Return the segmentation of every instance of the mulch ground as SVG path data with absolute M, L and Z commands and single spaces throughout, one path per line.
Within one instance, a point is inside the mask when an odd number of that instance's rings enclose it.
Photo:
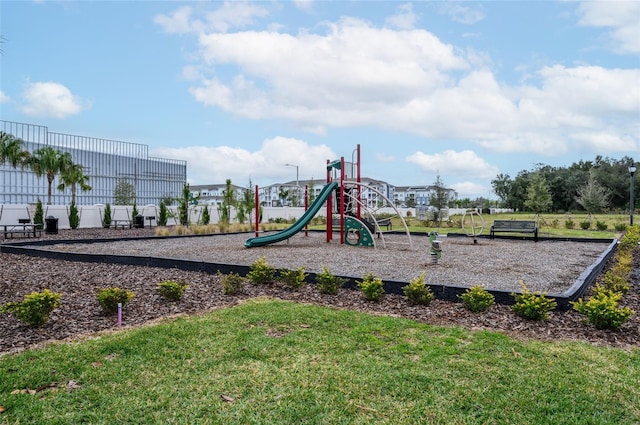
M 124 327 L 136 327 L 162 318 L 180 315 L 200 314 L 215 309 L 232 306 L 249 298 L 264 296 L 342 309 L 350 309 L 369 313 L 402 317 L 436 325 L 453 325 L 472 330 L 489 330 L 503 333 L 521 340 L 566 341 L 583 341 L 592 344 L 625 348 L 640 347 L 640 314 L 636 314 L 618 331 L 597 330 L 574 311 L 552 312 L 548 320 L 540 322 L 526 320 L 514 314 L 509 306 L 495 305 L 485 313 L 472 313 L 459 303 L 436 300 L 426 307 L 409 305 L 403 296 L 387 295 L 378 303 L 366 301 L 359 291 L 343 289 L 335 296 L 321 295 L 312 283 L 297 291 L 292 291 L 279 284 L 257 286 L 246 282 L 242 294 L 235 296 L 223 295 L 219 276 L 195 272 L 134 266 L 86 263 L 44 259 L 0 253 L 1 276 L 0 281 L 0 305 L 10 301 L 20 301 L 25 294 L 46 288 L 62 294 L 62 306 L 54 311 L 49 322 L 38 328 L 27 327 L 11 315 L 0 315 L 0 353 L 6 354 L 40 346 L 46 342 L 87 337 L 106 330 L 117 330 L 116 317 L 103 314 L 95 298 L 98 288 L 117 286 L 131 290 L 136 294 L 134 300 L 124 308 Z M 177 280 L 191 285 L 180 302 L 167 302 L 156 293 L 156 284 L 165 280 Z M 640 312 L 640 256 L 636 255 L 631 280 L 631 289 L 621 304 Z M 77 231 L 61 231 L 61 235 L 48 235 L 47 238 L 119 237 L 112 230 L 84 229 Z M 135 233 L 129 232 L 127 236 L 134 234 L 141 236 L 152 234 L 149 229 L 138 229 Z

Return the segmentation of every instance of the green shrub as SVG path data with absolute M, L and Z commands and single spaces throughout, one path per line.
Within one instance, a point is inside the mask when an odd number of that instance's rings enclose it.
M 640 226 L 636 225 L 632 226 L 629 226 L 624 236 L 620 240 L 617 248 L 621 251 L 630 251 L 636 249 L 638 244 L 640 241 Z
M 176 301 L 181 300 L 183 296 L 185 291 L 189 286 L 189 285 L 170 280 L 166 280 L 157 284 L 156 292 L 160 295 L 167 299 L 172 301 Z
M 157 222 L 158 226 L 166 226 L 169 215 L 169 213 L 166 204 L 164 200 L 160 201 L 159 209 L 159 213 Z
M 281 269 L 279 272 L 280 278 L 285 286 L 293 290 L 297 290 L 305 285 L 305 281 L 308 275 L 305 271 L 305 267 L 301 267 L 296 270 L 291 270 Z
M 356 281 L 358 286 L 365 296 L 366 299 L 372 301 L 380 301 L 384 294 L 385 293 L 383 285 L 383 281 L 377 276 L 371 273 L 368 273 L 363 276 L 363 281 Z
M 591 222 L 589 221 L 583 221 L 579 223 L 582 230 L 589 230 L 591 227 Z
M 250 266 L 250 270 L 246 277 L 249 280 L 256 284 L 265 284 L 272 283 L 275 277 L 276 269 L 268 265 L 265 257 L 261 257 L 261 258 L 257 260 Z
M 235 295 L 241 293 L 243 288 L 244 278 L 238 274 L 233 272 L 226 275 L 224 275 L 218 272 L 218 276 L 221 278 L 221 282 L 223 287 L 223 293 L 226 295 Z
M 603 221 L 597 220 L 596 223 L 596 229 L 599 231 L 605 231 L 609 228 L 608 227 L 607 223 Z
M 424 271 L 419 277 L 409 281 L 409 285 L 403 287 L 403 291 L 405 295 L 408 299 L 409 303 L 413 305 L 423 305 L 428 306 L 435 298 L 435 296 L 431 290 L 429 286 L 426 285 L 424 281 L 425 277 Z
M 523 282 L 521 280 L 522 293 L 518 294 L 512 294 L 515 299 L 515 303 L 512 307 L 512 310 L 517 314 L 522 317 L 533 320 L 544 320 L 548 318 L 548 312 L 553 310 L 557 305 L 556 301 L 545 296 L 545 293 L 531 293 Z
M 476 285 L 467 289 L 464 293 L 459 296 L 462 300 L 465 307 L 474 312 L 481 312 L 488 309 L 495 304 L 495 297 L 480 285 Z
M 630 285 L 626 278 L 610 270 L 603 275 L 601 281 L 603 288 L 607 290 L 612 292 L 619 293 L 622 295 L 626 294 L 630 290 Z
M 575 223 L 572 219 L 569 219 L 565 220 L 565 228 L 568 229 L 574 229 L 575 225 Z
M 69 211 L 68 214 L 69 224 L 71 229 L 77 229 L 77 226 L 78 228 L 80 222 L 80 218 L 78 213 L 78 209 L 75 203 L 75 201 L 72 201 L 70 205 Z
M 38 226 L 39 229 L 42 229 L 44 225 L 44 214 L 42 201 L 38 198 L 34 214 L 33 223 Z
M 134 298 L 135 294 L 131 291 L 115 287 L 110 288 L 104 288 L 99 290 L 96 296 L 97 299 L 104 312 L 108 314 L 115 314 L 118 310 L 118 302 L 123 306 Z
M 617 223 L 614 225 L 614 229 L 619 232 L 623 232 L 627 230 L 627 224 L 625 223 Z
M 202 224 L 206 226 L 207 225 L 210 223 L 210 215 L 207 204 L 206 206 L 205 204 L 202 211 Z
M 604 289 L 598 289 L 592 297 L 587 301 L 580 299 L 576 302 L 570 302 L 578 313 L 586 315 L 589 322 L 599 329 L 608 329 L 617 330 L 636 312 L 628 307 L 623 308 L 619 308 L 618 304 L 622 296 L 622 294 Z
M 560 221 L 556 218 L 554 218 L 551 222 L 550 227 L 554 229 L 558 229 L 560 225 Z
M 109 228 L 111 224 L 112 220 L 111 215 L 111 208 L 109 203 L 108 202 L 105 206 L 105 211 L 104 209 L 102 220 L 102 224 L 104 228 Z
M 22 322 L 32 326 L 38 326 L 42 325 L 48 321 L 51 312 L 61 304 L 61 294 L 52 292 L 45 288 L 42 292 L 32 292 L 31 294 L 25 295 L 23 301 L 19 302 L 10 302 L 5 304 L 0 307 L 0 313 L 9 313 L 14 315 Z
M 315 282 L 317 282 L 320 293 L 327 294 L 337 294 L 340 287 L 348 280 L 334 275 L 327 269 L 327 267 L 323 266 L 323 272 L 316 274 Z

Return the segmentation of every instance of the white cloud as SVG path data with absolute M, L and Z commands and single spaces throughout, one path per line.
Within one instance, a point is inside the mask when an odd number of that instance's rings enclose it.
M 387 163 L 393 162 L 396 160 L 395 156 L 388 154 L 379 152 L 375 154 L 375 156 L 376 160 L 380 162 Z
M 6 95 L 3 91 L 0 90 L 0 103 L 5 103 L 9 101 L 10 99 L 10 97 Z
M 453 21 L 468 25 L 474 24 L 484 19 L 484 12 L 481 5 L 476 5 L 476 8 L 465 5 L 464 6 L 459 2 L 442 2 L 439 10 L 441 14 L 449 15 Z
M 485 160 L 472 151 L 468 150 L 458 152 L 453 150 L 447 150 L 441 153 L 431 154 L 426 154 L 422 152 L 417 152 L 407 157 L 405 161 L 418 165 L 422 171 L 431 173 L 449 176 L 458 176 L 466 178 L 492 178 L 500 172 L 497 167 L 491 165 Z
M 300 181 L 313 178 L 317 181 L 324 181 L 326 174 L 325 164 L 327 159 L 333 159 L 337 156 L 327 145 L 312 145 L 297 139 L 281 137 L 264 140 L 260 149 L 254 152 L 245 149 L 227 146 L 195 146 L 179 148 L 154 148 L 152 154 L 156 156 L 186 160 L 188 164 L 188 172 L 190 180 L 193 184 L 204 184 L 224 182 L 228 177 L 236 184 L 242 186 L 246 185 L 251 177 L 254 184 L 268 184 L 295 180 L 296 174 L 292 167 L 285 166 L 286 163 L 297 165 Z
M 293 4 L 299 9 L 306 11 L 308 11 L 312 9 L 313 8 L 314 0 L 293 0 Z
M 53 117 L 61 119 L 77 114 L 91 106 L 89 102 L 84 102 L 80 97 L 73 95 L 67 87 L 59 83 L 53 82 L 38 82 L 34 83 L 29 83 L 22 94 L 23 102 L 21 109 L 26 115 L 37 117 Z
M 458 194 L 458 198 L 469 198 L 474 199 L 480 196 L 482 196 L 486 198 L 490 198 L 491 192 L 491 188 L 485 186 L 474 182 L 461 182 L 448 185 L 447 186 L 455 190 Z
M 306 30 L 293 34 L 272 31 L 206 32 L 199 34 L 198 61 L 185 67 L 183 75 L 191 82 L 190 93 L 201 104 L 247 118 L 287 120 L 292 126 L 317 134 L 329 134 L 332 128 L 372 127 L 418 135 L 428 140 L 448 141 L 467 140 L 495 152 L 530 152 L 538 155 L 555 156 L 578 149 L 585 152 L 600 145 L 587 138 L 570 135 L 602 133 L 631 146 L 639 142 L 636 124 L 640 109 L 637 93 L 640 69 L 609 69 L 598 66 L 578 66 L 548 65 L 536 71 L 527 70 L 529 78 L 521 85 L 509 85 L 499 81 L 492 71 L 492 58 L 485 52 L 458 48 L 443 42 L 433 34 L 422 29 L 398 30 L 377 27 L 361 19 L 344 17 L 335 22 L 329 22 L 316 33 Z M 403 5 L 402 10 L 411 11 L 410 7 Z M 461 5 L 453 5 L 450 14 Z
M 580 16 L 579 24 L 585 26 L 599 27 L 608 29 L 607 34 L 610 44 L 610 48 L 615 52 L 622 54 L 635 54 L 640 53 L 640 2 L 636 1 L 587 1 L 581 3 L 578 9 L 578 13 Z
M 159 15 L 155 16 L 153 22 L 162 27 L 165 32 L 181 34 L 190 33 L 201 33 L 207 31 L 213 31 L 226 32 L 235 28 L 243 28 L 253 24 L 257 18 L 262 18 L 269 15 L 268 10 L 262 6 L 243 1 L 225 1 L 220 8 L 209 12 L 206 12 L 202 18 L 194 17 L 194 11 L 192 7 L 186 6 L 177 9 L 168 15 Z
M 413 8 L 411 3 L 399 5 L 397 14 L 387 18 L 386 22 L 389 26 L 404 30 L 413 29 L 418 20 L 418 15 L 413 12 Z

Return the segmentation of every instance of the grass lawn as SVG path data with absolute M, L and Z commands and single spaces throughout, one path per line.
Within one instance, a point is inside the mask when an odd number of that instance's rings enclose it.
M 54 344 L 43 349 L 0 357 L 0 404 L 7 410 L 0 414 L 0 423 L 93 424 L 146 424 L 153 423 L 208 424 L 635 424 L 640 423 L 640 348 L 630 351 L 573 343 L 522 342 L 488 331 L 471 332 L 457 328 L 429 326 L 404 319 L 377 316 L 273 300 L 260 299 L 200 316 L 171 319 L 157 325 L 107 334 L 86 341 Z

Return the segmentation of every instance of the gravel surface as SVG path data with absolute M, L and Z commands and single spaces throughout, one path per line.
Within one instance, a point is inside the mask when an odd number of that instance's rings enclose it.
M 334 274 L 359 278 L 366 273 L 373 273 L 386 280 L 408 282 L 426 271 L 426 278 L 430 283 L 463 286 L 481 285 L 487 288 L 512 291 L 520 289 L 519 280 L 524 281 L 530 290 L 560 294 L 569 288 L 586 268 L 595 262 L 609 245 L 602 243 L 583 243 L 552 241 L 528 241 L 479 239 L 476 245 L 472 239 L 463 237 L 441 238 L 443 243 L 442 257 L 437 265 L 431 264 L 429 238 L 417 235 L 410 239 L 405 235 L 387 235 L 383 241 L 378 239 L 378 249 L 340 245 L 337 238 L 327 245 L 325 233 L 310 232 L 308 236 L 299 234 L 285 242 L 249 249 L 244 247 L 244 241 L 252 235 L 236 234 L 151 240 L 119 241 L 103 243 L 47 245 L 46 250 L 99 254 L 115 254 L 147 257 L 180 258 L 214 263 L 249 265 L 263 256 L 273 267 L 293 269 L 304 266 L 308 272 L 321 272 L 324 265 Z
M 508 306 L 496 305 L 487 312 L 479 314 L 468 312 L 462 304 L 436 300 L 429 307 L 409 306 L 404 297 L 389 294 L 379 303 L 367 302 L 359 292 L 344 289 L 336 296 L 320 295 L 314 285 L 308 285 L 295 293 L 277 284 L 258 286 L 246 283 L 243 295 L 223 296 L 219 277 L 202 273 L 145 267 L 60 261 L 0 253 L 1 275 L 0 304 L 21 300 L 25 294 L 46 288 L 62 293 L 62 306 L 54 311 L 49 322 L 40 328 L 29 328 L 10 315 L 0 315 L 0 353 L 15 352 L 50 341 L 95 336 L 97 332 L 116 329 L 116 319 L 101 312 L 94 295 L 99 288 L 117 286 L 134 291 L 137 297 L 124 309 L 125 326 L 136 326 L 174 315 L 195 314 L 233 305 L 249 297 L 264 296 L 379 314 L 395 315 L 433 324 L 457 325 L 470 329 L 488 329 L 505 333 L 521 339 L 562 340 L 580 340 L 602 345 L 625 347 L 640 347 L 640 319 L 637 314 L 618 332 L 597 330 L 583 321 L 584 317 L 572 311 L 552 313 L 546 322 L 533 322 L 517 317 Z M 440 265 L 431 265 L 427 251 L 428 238 L 414 237 L 414 251 L 398 246 L 376 250 L 325 244 L 322 233 L 309 238 L 295 237 L 289 242 L 258 248 L 247 249 L 242 245 L 247 235 L 127 241 L 77 245 L 57 244 L 54 249 L 84 251 L 101 249 L 134 255 L 162 253 L 166 257 L 194 258 L 236 264 L 248 264 L 263 256 L 275 267 L 298 267 L 303 265 L 314 271 L 325 264 L 333 273 L 360 277 L 364 272 L 373 272 L 390 279 L 414 278 L 423 270 L 434 281 L 481 283 L 494 288 L 500 281 L 509 286 L 521 278 L 534 290 L 538 284 L 561 291 L 605 250 L 606 244 L 488 240 L 480 240 L 477 246 L 465 238 L 443 238 L 443 257 Z M 108 229 L 81 229 L 74 231 L 62 229 L 58 235 L 44 235 L 42 239 L 111 238 L 153 235 L 153 229 L 112 230 Z M 155 293 L 156 284 L 167 279 L 182 281 L 191 285 L 180 302 L 167 302 Z M 632 288 L 622 304 L 640 311 L 640 258 L 635 258 Z

